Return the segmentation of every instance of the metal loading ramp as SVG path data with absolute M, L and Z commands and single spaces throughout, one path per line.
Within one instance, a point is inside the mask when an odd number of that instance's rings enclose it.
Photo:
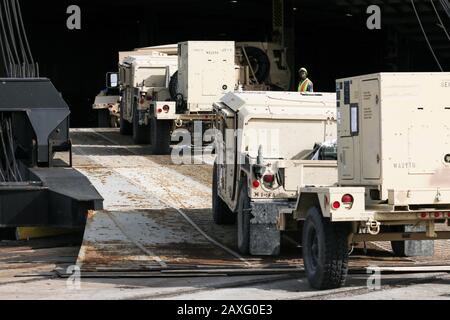
M 72 131 L 74 154 L 74 166 L 88 178 L 104 198 L 104 211 L 92 211 L 88 217 L 84 238 L 77 261 L 84 277 L 113 277 L 194 276 L 289 273 L 303 271 L 301 249 L 292 237 L 283 237 L 282 254 L 278 257 L 243 257 L 236 252 L 236 226 L 218 226 L 213 223 L 211 215 L 211 183 L 212 161 L 207 160 L 208 164 L 194 165 L 173 165 L 170 156 L 152 156 L 147 147 L 133 145 L 130 137 L 120 136 L 116 129 L 81 129 Z M 355 248 L 351 256 L 350 267 L 353 272 L 364 272 L 368 266 L 410 268 L 424 265 L 436 267 L 440 270 L 450 262 L 449 241 L 437 241 L 435 257 L 417 258 L 398 258 L 393 256 L 388 245 L 367 243 L 367 255 L 363 248 Z

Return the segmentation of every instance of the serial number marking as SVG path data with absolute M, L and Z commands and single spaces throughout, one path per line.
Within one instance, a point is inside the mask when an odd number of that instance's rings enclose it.
M 402 163 L 394 163 L 393 165 L 394 169 L 415 169 L 416 167 L 416 163 L 412 162 L 406 162 Z

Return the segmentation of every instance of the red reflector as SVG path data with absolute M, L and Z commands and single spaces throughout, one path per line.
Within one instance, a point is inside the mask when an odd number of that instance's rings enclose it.
M 435 212 L 437 213 L 434 213 L 435 218 L 439 218 L 441 215 L 441 213 L 439 212 Z
M 448 214 L 447 212 L 447 215 L 450 219 L 450 211 Z
M 260 186 L 260 182 L 256 180 L 254 181 L 253 182 L 253 187 L 255 188 L 259 188 Z
M 275 179 L 274 175 L 265 175 L 263 178 L 264 182 L 267 183 L 273 183 Z
M 427 218 L 428 216 L 428 214 L 426 213 L 421 213 L 421 218 Z
M 161 113 L 163 111 L 160 107 L 157 111 L 159 113 Z
M 333 209 L 339 209 L 341 205 L 340 202 L 336 201 L 332 204 Z
M 354 199 L 352 195 L 348 194 L 344 195 L 342 198 L 342 202 L 345 204 L 353 203 L 354 201 Z
M 168 105 L 164 105 L 163 108 L 164 111 L 167 112 L 171 109 L 170 108 Z

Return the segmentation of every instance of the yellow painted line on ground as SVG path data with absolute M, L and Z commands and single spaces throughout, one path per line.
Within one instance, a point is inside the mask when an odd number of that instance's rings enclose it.
M 45 227 L 19 227 L 16 231 L 17 240 L 25 240 L 43 238 L 51 237 L 56 236 L 76 233 L 80 231 L 80 229 L 57 228 Z

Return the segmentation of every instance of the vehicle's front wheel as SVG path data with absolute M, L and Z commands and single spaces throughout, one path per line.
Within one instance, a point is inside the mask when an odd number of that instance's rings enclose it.
M 237 236 L 238 248 L 241 253 L 247 255 L 250 251 L 250 222 L 252 218 L 251 210 L 251 206 L 250 199 L 248 195 L 248 185 L 245 177 L 245 182 L 243 183 L 240 191 L 237 214 Z
M 213 170 L 213 179 L 212 198 L 213 218 L 214 222 L 218 225 L 230 225 L 235 224 L 236 220 L 236 215 L 230 210 L 226 204 L 218 194 L 218 167 L 217 163 L 214 163 Z
M 110 113 L 109 109 L 105 108 L 107 109 L 99 109 L 97 110 L 98 122 L 98 128 L 108 128 L 111 126 L 110 121 Z
M 319 209 L 315 207 L 308 210 L 307 216 L 303 228 L 302 243 L 304 264 L 307 277 L 311 287 L 320 290 L 339 288 L 345 284 L 348 271 L 349 248 L 348 243 L 349 228 L 346 224 L 340 223 L 333 223 L 323 217 Z

